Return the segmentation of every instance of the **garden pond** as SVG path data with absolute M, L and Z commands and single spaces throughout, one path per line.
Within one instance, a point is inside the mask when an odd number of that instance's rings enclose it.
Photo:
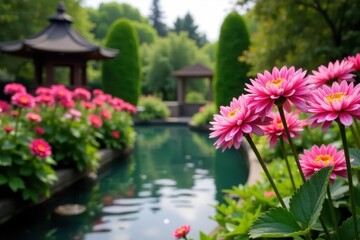
M 249 169 L 246 152 L 242 149 L 238 150 L 231 149 L 223 153 L 213 147 L 213 140 L 209 139 L 207 132 L 192 131 L 186 126 L 170 126 L 136 126 L 137 138 L 134 150 L 126 159 L 115 159 L 111 166 L 101 172 L 96 180 L 86 179 L 80 181 L 65 191 L 45 203 L 32 208 L 0 227 L 0 239 L 59 239 L 64 240 L 68 239 L 101 240 L 105 239 L 138 240 L 142 239 L 151 240 L 172 239 L 172 231 L 183 225 L 191 225 L 190 237 L 197 239 L 200 230 L 209 234 L 216 226 L 216 221 L 209 218 L 217 213 L 213 206 L 222 201 L 224 194 L 221 189 L 228 189 L 236 185 L 245 183 L 248 179 Z M 76 216 L 60 216 L 53 211 L 58 206 L 72 203 L 80 204 L 86 206 L 86 211 Z

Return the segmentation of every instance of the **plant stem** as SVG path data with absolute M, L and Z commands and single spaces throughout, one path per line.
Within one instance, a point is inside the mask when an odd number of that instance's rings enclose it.
M 296 187 L 293 177 L 290 166 L 287 156 L 286 149 L 285 151 L 284 141 L 282 137 L 280 135 L 280 143 L 281 149 L 283 153 L 286 164 L 289 174 L 290 179 L 294 190 L 295 192 L 296 188 Z
M 351 207 L 353 218 L 354 229 L 355 235 L 356 240 L 359 240 L 358 228 L 357 224 L 356 209 L 354 193 L 353 187 L 352 174 L 351 167 L 350 158 L 347 140 L 346 137 L 345 127 L 341 122 L 337 121 L 339 127 L 342 140 L 346 163 L 348 175 L 349 188 L 349 192 L 351 204 Z
M 17 134 L 18 127 L 20 118 L 21 117 L 22 109 L 23 108 L 19 108 L 19 112 L 16 120 L 15 126 L 14 139 L 14 143 L 16 142 Z
M 300 164 L 298 155 L 297 153 L 291 137 L 290 134 L 287 124 L 284 112 L 282 105 L 278 105 L 278 109 L 282 122 L 285 132 L 286 135 L 290 146 L 293 153 L 294 157 L 295 160 L 300 174 L 303 181 L 304 183 L 305 181 L 305 177 Z
M 331 192 L 329 186 L 327 188 L 327 194 L 330 206 L 330 213 L 333 224 L 335 229 L 335 233 L 338 240 L 341 240 L 339 233 L 339 231 L 338 224 L 336 219 L 335 212 L 332 199 L 331 194 Z
M 325 234 L 326 235 L 326 239 L 330 240 L 331 238 L 328 230 L 325 224 L 321 215 L 320 215 L 319 219 Z
M 250 136 L 247 134 L 246 133 L 245 137 L 250 145 L 256 156 L 260 164 L 268 179 L 279 201 L 283 208 L 287 209 L 287 208 L 276 186 L 266 166 L 266 165 L 261 156 Z

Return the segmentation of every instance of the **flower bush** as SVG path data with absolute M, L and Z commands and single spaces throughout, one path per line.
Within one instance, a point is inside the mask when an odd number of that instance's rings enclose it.
M 301 69 L 283 67 L 279 69 L 275 67 L 271 72 L 267 71 L 250 80 L 250 84 L 245 84 L 247 93 L 232 100 L 229 106 L 220 106 L 220 114 L 215 114 L 212 123 L 210 138 L 216 138 L 215 147 L 224 150 L 234 147 L 238 149 L 245 138 L 253 150 L 271 187 L 271 196 L 275 196 L 278 206 L 265 209 L 257 208 L 252 210 L 253 216 L 244 214 L 239 220 L 223 225 L 227 230 L 224 236 L 258 238 L 301 237 L 307 239 L 360 239 L 359 230 L 360 217 L 358 214 L 360 190 L 358 166 L 360 162 L 359 140 L 360 128 L 358 121 L 360 117 L 360 85 L 353 82 L 359 77 L 360 63 L 360 54 L 323 66 L 309 75 Z M 277 171 L 270 171 L 253 139 L 266 134 L 272 148 L 280 144 L 281 151 L 280 155 L 284 160 L 291 185 L 287 193 L 281 190 L 283 181 L 279 181 Z M 312 145 L 309 151 L 301 146 L 309 147 L 309 143 L 294 144 L 294 138 L 311 139 L 313 130 L 319 134 L 316 128 L 322 125 L 321 138 L 313 140 L 317 145 Z M 339 132 L 335 135 L 342 140 L 324 137 L 329 130 Z M 226 213 L 226 206 L 217 208 Z M 319 140 L 333 141 L 319 144 Z M 298 154 L 299 148 L 304 154 Z M 306 120 L 299 120 L 300 115 Z M 225 219 L 221 216 L 218 220 Z
M 200 111 L 196 113 L 192 116 L 191 120 L 195 127 L 196 126 L 208 126 L 211 121 L 212 121 L 213 117 L 213 116 L 216 112 L 216 108 L 214 103 L 207 103 L 198 110 Z
M 156 119 L 165 119 L 170 116 L 170 112 L 166 105 L 158 98 L 154 96 L 143 96 L 139 98 L 138 108 L 140 109 L 138 113 L 137 114 L 138 119 L 141 121 L 148 121 Z
M 65 167 L 75 167 L 79 172 L 96 170 L 99 163 L 98 150 L 102 147 L 124 150 L 133 147 L 135 136 L 135 132 L 132 126 L 132 115 L 137 111 L 134 106 L 120 99 L 104 93 L 100 90 L 89 91 L 83 88 L 77 88 L 71 91 L 62 85 L 55 85 L 48 87 L 41 87 L 37 88 L 34 95 L 29 94 L 21 84 L 12 83 L 5 86 L 4 92 L 11 95 L 11 103 L 0 101 L 0 144 L 1 148 L 0 169 L 0 185 L 8 186 L 14 192 L 21 190 L 23 199 L 31 199 L 36 202 L 40 197 L 47 197 L 50 193 L 50 187 L 57 179 L 54 169 Z

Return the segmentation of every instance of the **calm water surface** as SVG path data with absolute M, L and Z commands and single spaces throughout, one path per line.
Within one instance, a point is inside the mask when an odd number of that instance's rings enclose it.
M 21 215 L 0 228 L 0 239 L 47 239 L 122 240 L 164 240 L 173 239 L 171 233 L 177 227 L 187 224 L 191 225 L 190 237 L 198 239 L 199 230 L 207 233 L 216 227 L 216 222 L 208 218 L 215 215 L 215 210 L 212 206 L 220 202 L 223 196 L 222 190 L 246 182 L 248 175 L 248 168 L 245 154 L 241 151 L 216 151 L 213 145 L 213 140 L 208 140 L 208 133 L 192 132 L 185 126 L 159 126 L 143 127 L 137 126 L 136 130 L 138 134 L 136 145 L 134 151 L 126 160 L 120 159 L 100 174 L 97 181 L 84 180 L 54 199 Z M 86 205 L 87 211 L 81 215 L 74 217 L 60 217 L 53 212 L 54 208 L 62 204 L 75 203 Z

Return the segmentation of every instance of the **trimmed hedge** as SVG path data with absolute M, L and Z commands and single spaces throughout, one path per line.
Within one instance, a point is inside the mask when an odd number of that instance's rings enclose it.
M 110 48 L 119 49 L 119 54 L 115 59 L 104 61 L 102 68 L 102 76 L 103 90 L 107 93 L 120 98 L 136 106 L 141 92 L 141 62 L 137 35 L 134 27 L 129 19 L 119 19 L 112 24 L 107 35 L 105 42 L 105 46 Z
M 233 97 L 237 97 L 244 92 L 245 83 L 249 81 L 247 74 L 250 68 L 248 64 L 244 60 L 243 54 L 248 50 L 250 42 L 249 35 L 242 17 L 237 12 L 231 12 L 225 19 L 221 27 L 220 35 L 217 52 L 216 61 L 215 80 L 214 78 L 213 89 L 214 97 L 217 108 L 219 108 L 222 104 L 228 106 Z

